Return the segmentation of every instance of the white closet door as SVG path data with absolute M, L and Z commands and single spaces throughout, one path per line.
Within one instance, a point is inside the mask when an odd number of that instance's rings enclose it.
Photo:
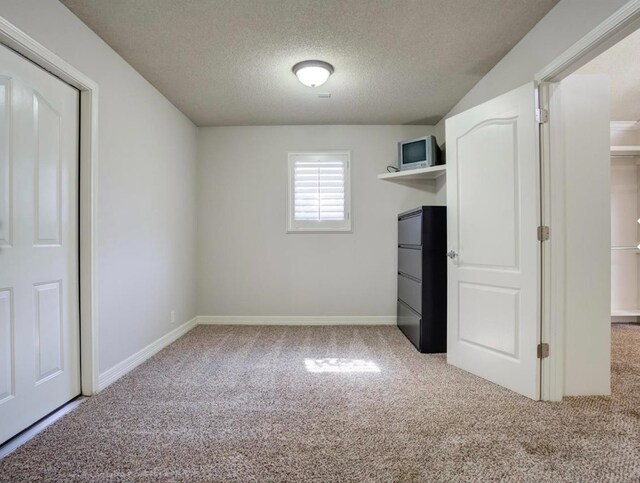
M 612 268 L 611 287 L 611 315 L 633 314 L 637 313 L 639 305 L 638 296 L 638 250 L 632 248 L 640 243 L 638 236 L 639 201 L 638 196 L 638 173 L 637 158 L 630 157 L 611 157 L 611 243 L 612 247 L 611 256 Z
M 79 95 L 78 91 L 6 48 L 0 45 L 0 444 L 80 393 L 79 348 L 78 215 L 78 123 Z

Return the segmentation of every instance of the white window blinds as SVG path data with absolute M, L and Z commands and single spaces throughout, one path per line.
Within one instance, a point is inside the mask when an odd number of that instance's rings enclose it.
M 290 198 L 289 231 L 350 231 L 349 196 L 349 153 L 290 153 L 289 162 L 289 171 L 290 185 L 289 194 Z

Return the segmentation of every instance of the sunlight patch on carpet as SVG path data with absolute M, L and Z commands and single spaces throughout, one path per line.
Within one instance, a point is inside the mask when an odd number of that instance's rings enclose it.
M 317 359 L 305 358 L 305 367 L 308 372 L 315 373 L 380 373 L 380 368 L 372 361 L 368 360 L 341 358 L 325 358 Z

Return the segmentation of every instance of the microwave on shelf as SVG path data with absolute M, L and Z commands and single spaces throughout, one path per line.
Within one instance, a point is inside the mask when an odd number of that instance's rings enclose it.
M 398 168 L 401 172 L 403 170 L 430 167 L 442 164 L 441 150 L 437 144 L 435 136 L 431 135 L 425 137 L 399 142 L 398 145 Z

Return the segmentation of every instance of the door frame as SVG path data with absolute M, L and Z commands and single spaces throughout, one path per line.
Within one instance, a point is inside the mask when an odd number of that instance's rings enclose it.
M 80 91 L 79 138 L 79 266 L 80 314 L 80 359 L 81 391 L 84 396 L 94 395 L 98 389 L 98 367 L 97 280 L 96 267 L 98 160 L 98 86 L 95 82 L 1 16 L 0 17 L 0 43 L 6 46 Z
M 540 125 L 541 187 L 541 224 L 549 226 L 551 235 L 547 244 L 542 242 L 541 342 L 550 345 L 549 357 L 541 359 L 541 399 L 559 401 L 564 396 L 565 344 L 565 251 L 564 212 L 565 208 L 564 191 L 565 176 L 562 134 L 564 129 L 562 115 L 553 117 L 560 109 L 560 101 L 556 90 L 559 82 L 640 27 L 640 0 L 630 0 L 535 75 L 534 80 L 538 88 L 539 108 L 549 111 L 549 121 Z

